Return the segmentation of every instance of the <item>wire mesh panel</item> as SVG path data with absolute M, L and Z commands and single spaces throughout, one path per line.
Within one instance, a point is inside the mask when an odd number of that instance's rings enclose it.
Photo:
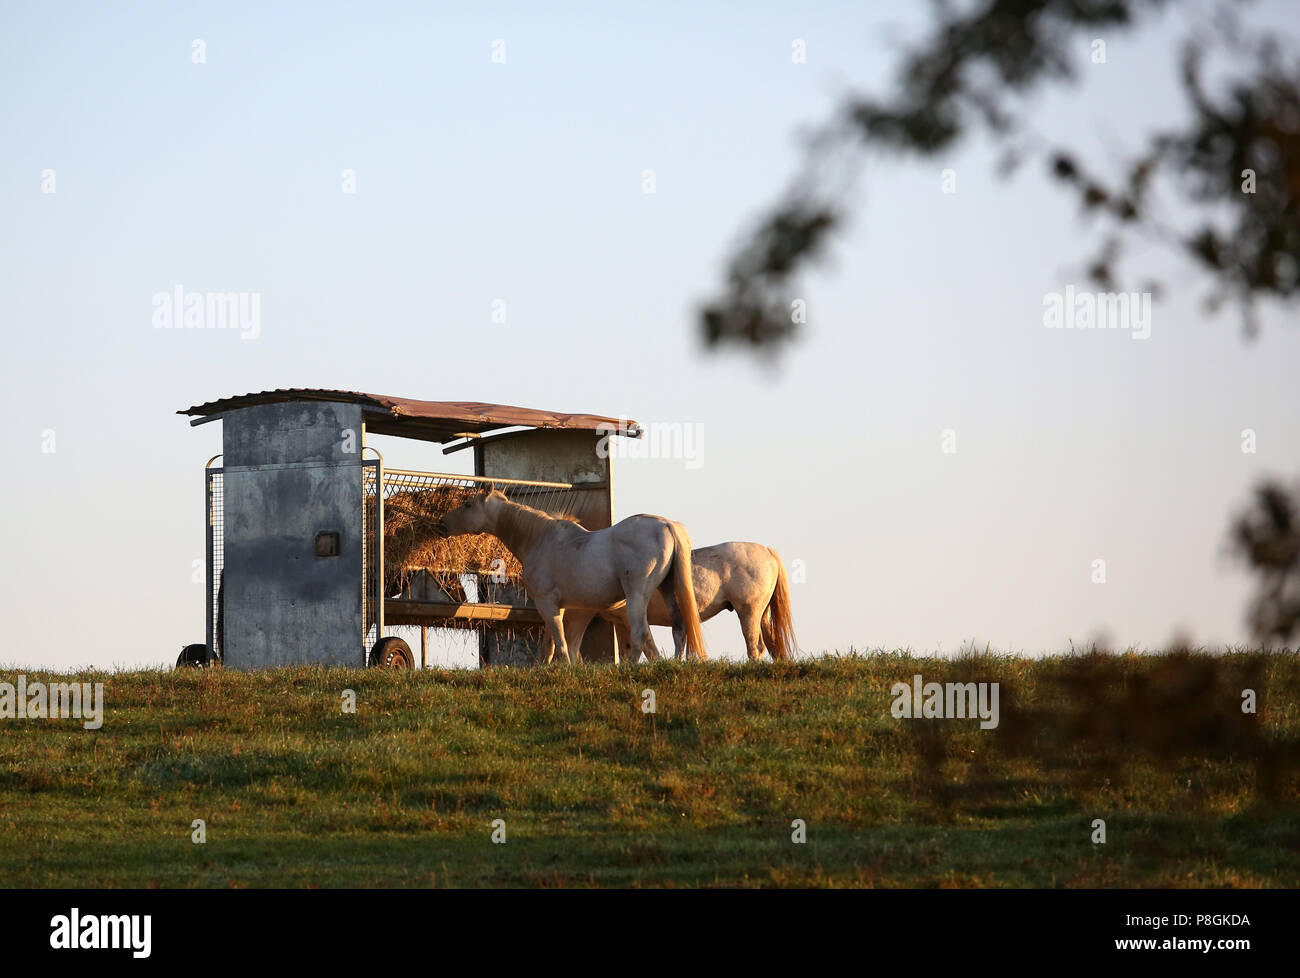
M 206 473 L 207 553 L 205 585 L 207 589 L 206 615 L 207 637 L 206 642 L 209 656 L 224 656 L 223 639 L 222 588 L 224 564 L 224 474 L 222 469 L 207 468 Z
M 362 533 L 362 559 L 363 575 L 361 583 L 363 623 L 361 641 L 361 666 L 367 666 L 369 651 L 377 639 L 375 603 L 377 594 L 375 571 L 376 551 L 374 538 L 376 522 L 373 503 L 374 489 L 378 479 L 379 461 L 363 462 L 362 469 L 364 507 Z
M 508 480 L 383 468 L 381 479 L 374 468 L 365 469 L 367 536 L 373 552 L 376 500 L 382 480 L 384 596 L 402 595 L 409 598 L 458 604 L 487 603 L 526 606 L 530 603 L 520 581 L 522 570 L 513 554 L 495 536 L 480 534 L 443 538 L 433 530 L 444 515 L 472 494 L 492 484 L 511 500 L 559 517 L 578 519 L 582 495 L 569 483 Z M 373 560 L 367 558 L 368 580 L 374 580 Z M 367 616 L 367 641 L 373 641 L 369 626 L 374 616 Z

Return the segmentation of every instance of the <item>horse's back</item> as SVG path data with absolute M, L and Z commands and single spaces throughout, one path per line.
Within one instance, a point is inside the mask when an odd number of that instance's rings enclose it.
M 780 559 L 771 548 L 761 544 L 743 541 L 733 541 L 693 550 L 693 567 L 697 590 L 697 595 L 703 593 L 707 602 L 723 602 L 736 608 L 753 604 L 765 607 L 775 588 L 780 568 Z
M 715 570 L 723 578 L 739 576 L 764 579 L 774 576 L 780 561 L 773 549 L 761 544 L 742 541 L 732 541 L 693 550 L 693 563 Z
M 602 533 L 608 533 L 612 542 L 626 553 L 644 555 L 653 554 L 659 557 L 671 554 L 674 543 L 673 530 L 674 522 L 666 518 L 650 514 L 636 514 L 620 521 Z

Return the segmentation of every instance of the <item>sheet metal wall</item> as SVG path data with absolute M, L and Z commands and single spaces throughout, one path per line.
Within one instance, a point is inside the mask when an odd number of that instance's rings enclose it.
M 226 667 L 257 668 L 308 663 L 356 666 L 365 664 L 361 647 L 363 562 L 362 413 L 360 405 L 325 402 L 292 402 L 253 406 L 233 411 L 223 417 L 224 589 L 224 659 Z M 338 533 L 340 545 L 338 556 L 316 556 L 315 537 L 321 531 Z

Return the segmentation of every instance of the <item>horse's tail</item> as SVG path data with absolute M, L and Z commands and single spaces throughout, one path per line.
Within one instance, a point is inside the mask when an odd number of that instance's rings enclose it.
M 787 573 L 783 561 L 777 552 L 769 547 L 769 551 L 775 559 L 778 570 L 777 582 L 767 608 L 764 613 L 762 625 L 763 638 L 769 652 L 774 660 L 790 658 L 790 654 L 798 650 L 792 624 L 791 608 Z
M 694 592 L 691 555 L 692 545 L 688 534 L 682 525 L 674 521 L 669 521 L 675 549 L 671 571 L 673 594 L 684 624 L 685 632 L 685 645 L 683 653 L 688 659 L 693 652 L 697 658 L 702 660 L 707 658 L 698 609 Z

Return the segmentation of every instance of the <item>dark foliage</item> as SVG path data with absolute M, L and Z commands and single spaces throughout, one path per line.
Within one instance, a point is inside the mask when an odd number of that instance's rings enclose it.
M 1287 642 L 1300 631 L 1300 491 L 1292 492 L 1274 483 L 1267 483 L 1257 488 L 1252 505 L 1237 520 L 1232 529 L 1232 539 L 1236 551 L 1254 571 L 1258 581 L 1257 591 L 1250 610 L 1250 623 L 1261 642 Z
M 1000 726 L 987 737 L 954 741 L 964 720 L 945 720 L 917 726 L 914 735 L 921 766 L 915 789 L 931 803 L 935 817 L 944 821 L 963 810 L 1003 804 L 1018 788 L 1015 759 L 1032 760 L 1046 773 L 1055 799 L 1086 810 L 1123 797 L 1155 773 L 1185 795 L 1192 808 L 1204 802 L 1204 773 L 1217 761 L 1231 764 L 1250 781 L 1252 802 L 1260 811 L 1294 807 L 1300 785 L 1300 740 L 1271 731 L 1263 719 L 1274 706 L 1285 710 L 1297 691 L 1271 675 L 1270 656 L 1259 654 L 1218 657 L 1183 649 L 1136 664 L 1103 651 L 1066 659 L 1044 670 L 1031 692 L 1025 693 L 1014 679 L 1001 678 Z M 960 661 L 947 679 L 972 682 L 987 678 L 987 667 L 974 661 L 963 676 Z M 1254 694 L 1253 711 L 1242 710 L 1246 690 Z

